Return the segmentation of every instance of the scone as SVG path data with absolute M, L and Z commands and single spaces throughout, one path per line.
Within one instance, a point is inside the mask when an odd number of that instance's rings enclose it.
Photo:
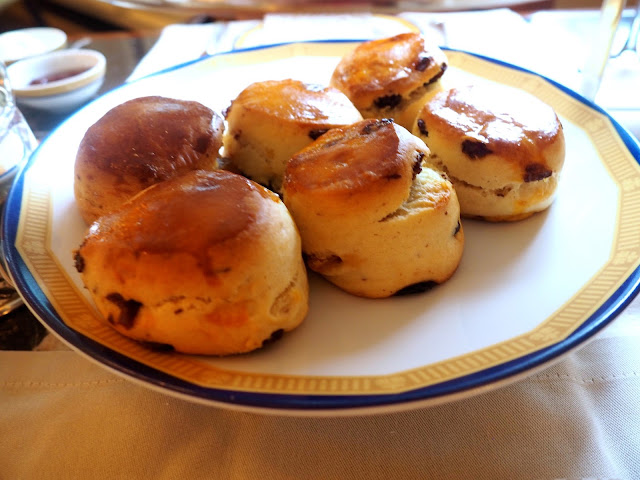
M 148 186 L 192 170 L 217 168 L 217 158 L 222 142 L 224 124 L 223 117 L 201 103 L 155 96 L 134 99 L 114 107 L 89 128 L 81 140 L 75 163 L 74 192 L 77 205 L 83 219 L 89 224 L 101 216 L 116 211 L 122 203 Z
M 440 80 L 447 67 L 447 58 L 443 51 L 436 45 L 429 44 L 421 34 L 412 32 L 363 43 L 342 58 L 333 72 L 330 84 L 345 93 L 365 118 L 392 118 L 394 122 L 410 130 L 418 110 L 427 98 L 440 88 Z
M 122 205 L 118 212 L 102 217 L 93 224 L 75 255 L 76 267 L 99 311 L 113 328 L 130 338 L 171 348 L 175 351 L 194 354 L 225 355 L 249 352 L 293 329 L 303 321 L 308 309 L 308 284 L 299 235 L 288 211 L 276 194 L 237 174 L 218 171 L 196 171 L 153 185 Z
M 514 221 L 526 218 L 547 208 L 553 202 L 565 155 L 565 141 L 561 122 L 552 108 L 531 94 L 511 87 L 483 84 L 460 87 L 439 93 L 424 105 L 415 122 L 413 133 L 423 139 L 432 152 L 432 162 L 446 173 L 456 188 L 463 216 L 479 218 L 491 221 Z
M 299 229 L 308 266 L 345 291 L 362 297 L 383 298 L 418 284 L 442 283 L 454 273 L 461 259 L 464 243 L 464 235 L 459 216 L 459 206 L 453 186 L 446 177 L 424 163 L 430 152 L 422 141 L 389 120 L 367 119 L 347 127 L 332 129 L 293 157 L 287 165 L 283 186 L 283 198 Z
M 235 168 L 251 179 L 280 193 L 282 178 L 286 164 L 293 154 L 300 150 L 331 128 L 350 124 L 362 119 L 361 115 L 345 95 L 336 89 L 329 87 L 325 88 L 290 79 L 257 82 L 246 87 L 233 102 L 225 114 L 228 126 L 224 139 L 224 155 L 228 160 L 231 168 Z

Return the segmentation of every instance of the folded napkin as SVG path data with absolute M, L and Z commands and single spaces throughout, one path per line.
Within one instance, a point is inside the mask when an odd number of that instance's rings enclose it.
M 415 29 L 410 23 L 391 17 L 367 14 L 310 15 L 266 14 L 263 20 L 257 20 L 222 22 L 200 25 L 171 25 L 164 28 L 156 44 L 141 61 L 129 78 L 131 80 L 183 63 L 194 60 L 205 54 L 213 54 L 246 48 L 292 42 L 336 39 L 353 40 L 380 38 Z
M 248 29 L 257 25 L 259 21 L 246 21 L 242 22 L 185 25 L 181 24 L 169 25 L 163 29 L 158 40 L 136 67 L 126 80 L 131 81 L 199 58 L 207 54 L 207 47 L 212 39 L 217 38 L 222 48 L 228 51 L 233 50 L 233 41 L 236 36 Z
M 360 14 L 271 14 L 266 15 L 258 27 L 251 30 L 237 42 L 236 46 L 242 48 L 254 47 L 264 45 L 303 41 L 320 41 L 329 39 L 362 40 L 385 37 L 412 30 L 416 27 L 409 22 L 402 22 L 396 17 L 360 13 Z M 212 45 L 214 50 L 218 46 Z
M 165 28 L 154 46 L 142 60 L 128 79 L 133 80 L 170 67 L 199 58 L 203 55 L 286 42 L 341 39 L 367 39 L 380 38 L 411 30 L 420 30 L 426 36 L 439 45 L 484 55 L 530 69 L 572 86 L 578 85 L 578 73 L 582 56 L 568 55 L 566 50 L 573 46 L 558 38 L 563 35 L 555 30 L 543 32 L 515 12 L 504 8 L 476 12 L 424 13 L 405 12 L 393 17 L 366 13 L 360 14 L 318 15 L 268 14 L 264 19 L 234 22 L 223 22 L 201 25 L 172 25 Z

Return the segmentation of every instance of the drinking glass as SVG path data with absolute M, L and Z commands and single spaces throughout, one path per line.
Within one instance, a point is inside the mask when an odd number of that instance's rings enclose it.
M 36 146 L 36 139 L 22 114 L 16 105 L 4 64 L 0 60 L 0 217 L 3 213 L 5 201 L 16 174 L 19 169 L 26 161 Z M 7 272 L 4 256 L 0 249 L 0 317 L 12 310 L 21 303 L 19 295 L 12 289 L 10 277 Z
M 594 100 L 600 87 L 605 68 L 609 59 L 613 43 L 624 9 L 626 2 L 625 0 L 603 0 L 600 15 L 600 20 L 598 26 L 591 39 L 590 51 L 583 69 L 582 82 L 580 93 L 590 100 Z
M 24 163 L 35 148 L 37 143 L 35 138 L 23 115 L 17 107 L 15 103 L 5 66 L 0 60 L 0 204 L 3 204 L 15 176 L 20 166 Z

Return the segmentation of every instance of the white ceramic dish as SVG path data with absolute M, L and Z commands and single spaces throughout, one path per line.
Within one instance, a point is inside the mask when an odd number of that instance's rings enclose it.
M 460 268 L 448 282 L 422 294 L 370 301 L 345 294 L 312 274 L 310 312 L 303 325 L 268 347 L 252 354 L 225 358 L 209 358 L 152 351 L 117 334 L 99 318 L 75 271 L 71 251 L 80 244 L 86 227 L 77 212 L 73 196 L 73 166 L 77 147 L 87 128 L 110 109 L 128 99 L 146 95 L 162 95 L 197 100 L 221 111 L 249 83 L 263 79 L 293 78 L 326 85 L 339 58 L 355 46 L 352 41 L 285 45 L 218 55 L 128 84 L 101 97 L 71 117 L 42 143 L 10 191 L 3 233 L 6 240 L 4 251 L 17 286 L 31 310 L 70 347 L 111 370 L 151 388 L 197 402 L 241 410 L 298 415 L 341 415 L 387 412 L 438 404 L 496 388 L 550 364 L 584 343 L 609 323 L 638 291 L 640 256 L 640 165 L 640 145 L 600 109 L 575 94 L 535 74 L 499 62 L 450 50 L 448 75 L 476 82 L 491 81 L 523 88 L 555 107 L 563 123 L 567 141 L 567 158 L 557 198 L 548 211 L 512 225 L 464 221 L 466 244 Z
M 106 59 L 101 52 L 83 49 L 69 49 L 50 53 L 21 60 L 10 65 L 7 69 L 17 104 L 45 110 L 63 112 L 69 112 L 85 104 L 97 93 L 103 82 L 106 70 Z
M 64 31 L 56 28 L 48 27 L 36 27 L 32 28 L 28 28 L 13 30 L 0 34 L 0 60 L 7 65 L 22 59 L 51 52 L 65 48 L 67 45 L 67 36 Z

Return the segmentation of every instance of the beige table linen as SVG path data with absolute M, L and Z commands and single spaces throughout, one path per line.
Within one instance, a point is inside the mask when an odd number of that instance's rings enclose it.
M 498 479 L 561 478 L 640 479 L 640 339 L 636 336 L 604 336 L 568 356 L 564 361 L 515 384 L 453 403 L 400 413 L 342 418 L 302 418 L 244 413 L 195 404 L 159 393 L 116 376 L 72 351 L 24 352 L 0 352 L 0 479 L 445 479 Z

